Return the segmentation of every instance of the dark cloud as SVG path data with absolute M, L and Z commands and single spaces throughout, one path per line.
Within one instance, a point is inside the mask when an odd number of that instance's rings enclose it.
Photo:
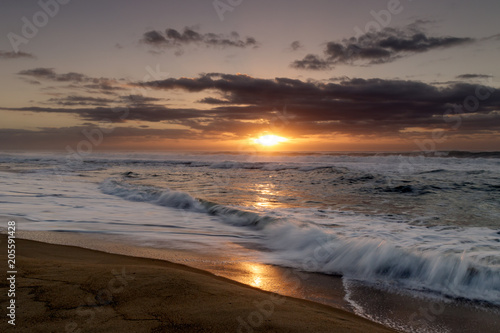
M 185 27 L 182 32 L 170 28 L 163 32 L 154 30 L 146 32 L 141 40 L 143 43 L 160 48 L 175 48 L 180 49 L 184 46 L 190 44 L 203 45 L 207 47 L 222 48 L 240 48 L 257 47 L 258 45 L 257 41 L 252 37 L 241 38 L 237 32 L 233 32 L 228 35 L 212 33 L 198 33 L 194 28 Z M 183 51 L 179 51 L 180 54 Z
M 442 116 L 457 105 L 464 105 L 465 100 L 476 97 L 478 86 L 461 82 L 455 83 L 445 86 L 436 86 L 416 81 L 345 78 L 332 82 L 324 83 L 311 81 L 307 82 L 285 78 L 270 80 L 254 78 L 246 75 L 236 75 L 211 73 L 195 78 L 176 78 L 140 84 L 154 88 L 168 90 L 180 89 L 190 92 L 217 91 L 223 98 L 208 97 L 200 101 L 217 107 L 205 111 L 205 117 L 217 117 L 210 121 L 199 122 L 198 126 L 213 130 L 223 121 L 251 120 L 276 118 L 276 110 L 280 110 L 286 104 L 290 116 L 288 128 L 295 124 L 296 130 L 308 128 L 319 131 L 323 129 L 347 133 L 356 129 L 356 133 L 375 133 L 379 132 L 396 133 L 410 127 L 447 126 Z M 482 100 L 473 111 L 471 106 L 460 109 L 465 113 L 478 113 L 494 115 L 500 106 L 500 94 L 496 89 L 489 87 L 481 87 L 480 92 Z M 484 120 L 484 128 L 491 126 Z M 196 118 L 189 118 L 192 123 Z
M 298 69 L 319 70 L 328 70 L 333 68 L 331 61 L 324 59 L 319 56 L 312 54 L 308 54 L 301 60 L 297 60 L 293 62 L 291 66 L 294 68 Z
M 473 42 L 473 38 L 445 37 L 433 37 L 424 32 L 419 25 L 412 24 L 404 28 L 386 28 L 380 31 L 366 33 L 358 38 L 354 37 L 340 41 L 332 41 L 327 43 L 324 49 L 324 56 L 310 54 L 301 60 L 296 60 L 290 66 L 297 69 L 319 70 L 331 69 L 333 65 L 342 64 L 348 64 L 352 65 L 359 64 L 379 64 L 391 62 L 399 58 L 406 57 L 416 53 L 428 52 L 435 49 L 451 47 Z
M 165 100 L 166 99 L 152 97 L 142 96 L 144 95 L 130 94 L 132 95 L 128 95 L 120 96 L 120 101 L 130 105 L 143 105 L 141 106 L 150 105 L 154 105 L 155 102 L 161 102 Z
M 61 98 L 51 98 L 48 100 L 48 104 L 54 104 L 64 106 L 105 106 L 109 104 L 114 102 L 114 100 L 106 98 L 101 98 L 82 96 L 75 96 L 72 95 Z
M 70 72 L 61 74 L 55 72 L 54 68 L 35 68 L 33 69 L 23 70 L 17 73 L 19 76 L 27 78 L 27 82 L 34 84 L 39 84 L 41 83 L 37 80 L 64 83 L 70 83 L 66 88 L 86 89 L 91 92 L 96 91 L 107 94 L 112 94 L 116 91 L 124 90 L 124 89 L 117 80 L 106 78 L 93 78 L 83 74 L 74 72 Z
M 91 81 L 92 79 L 88 77 L 83 74 L 72 72 L 67 73 L 63 74 L 57 74 L 53 68 L 37 68 L 33 69 L 25 70 L 18 72 L 18 75 L 27 76 L 41 80 L 48 80 L 62 82 L 76 82 Z
M 160 32 L 156 31 L 149 31 L 145 33 L 144 33 L 143 37 L 141 41 L 152 45 L 163 45 L 164 43 L 168 43 L 167 40 Z
M 115 98 L 103 98 L 87 96 L 79 96 L 73 95 L 67 96 L 60 98 L 50 98 L 47 102 L 47 104 L 52 104 L 64 106 L 109 106 L 113 104 L 123 105 L 140 106 L 155 106 L 154 102 L 155 103 L 164 101 L 164 99 L 144 96 L 135 94 L 126 95 L 118 96 Z
M 205 133 L 230 133 L 235 136 L 243 136 L 252 131 L 268 129 L 273 126 L 278 127 L 292 135 L 331 133 L 342 133 L 354 135 L 399 135 L 409 128 L 419 127 L 428 129 L 450 127 L 443 116 L 447 114 L 459 114 L 477 125 L 476 131 L 497 131 L 500 120 L 500 94 L 497 89 L 461 82 L 444 85 L 433 85 L 417 81 L 344 78 L 324 82 L 299 80 L 287 78 L 262 79 L 240 74 L 207 73 L 193 78 L 170 78 L 166 80 L 136 83 L 140 87 L 167 91 L 181 90 L 191 93 L 205 92 L 209 95 L 200 100 L 206 106 L 198 108 L 173 108 L 151 104 L 159 101 L 147 98 L 141 104 L 125 103 L 130 107 L 44 108 L 36 107 L 16 108 L 0 108 L 14 112 L 42 112 L 74 114 L 86 121 L 99 121 L 122 122 L 133 121 L 162 122 L 181 125 Z M 285 105 L 287 110 L 282 112 Z
M 39 79 L 53 79 L 56 75 L 54 70 L 51 68 L 37 68 L 33 69 L 25 70 L 18 72 L 18 75 L 22 75 L 29 76 Z
M 463 75 L 459 75 L 455 78 L 460 79 L 486 79 L 494 77 L 492 75 L 478 74 L 461 74 Z
M 34 55 L 30 53 L 20 52 L 4 51 L 0 50 L 0 59 L 6 59 L 6 60 L 10 59 L 29 58 L 35 58 L 35 56 Z

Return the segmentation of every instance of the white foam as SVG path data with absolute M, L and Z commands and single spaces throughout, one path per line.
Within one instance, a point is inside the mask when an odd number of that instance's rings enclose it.
M 290 266 L 309 271 L 337 274 L 350 278 L 382 284 L 392 287 L 434 292 L 450 297 L 484 301 L 500 305 L 500 268 L 498 255 L 500 248 L 495 241 L 495 231 L 485 228 L 478 228 L 441 230 L 437 228 L 414 227 L 382 221 L 373 221 L 369 227 L 365 221 L 352 222 L 352 216 L 344 225 L 350 223 L 350 227 L 323 228 L 312 225 L 280 224 L 270 225 L 267 229 L 267 245 L 274 251 L 265 253 L 264 257 L 271 263 Z M 481 238 L 481 235 L 489 246 L 481 248 L 476 244 L 461 241 L 473 238 Z M 425 242 L 418 241 L 426 236 L 430 238 Z M 342 226 L 341 216 L 335 220 Z M 462 253 L 458 251 L 464 249 Z

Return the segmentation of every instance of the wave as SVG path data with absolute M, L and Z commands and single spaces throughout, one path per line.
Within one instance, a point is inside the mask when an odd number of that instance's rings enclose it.
M 259 229 L 263 228 L 267 224 L 275 220 L 274 218 L 267 216 L 263 216 L 256 213 L 224 206 L 208 201 L 195 198 L 186 193 L 167 189 L 160 189 L 149 186 L 132 185 L 115 178 L 108 178 L 100 184 L 99 188 L 103 193 L 120 197 L 124 199 L 132 201 L 145 202 L 161 206 L 186 210 L 191 212 L 204 213 L 220 217 L 223 222 L 237 226 L 250 226 Z M 126 178 L 128 173 L 124 173 Z
M 432 293 L 455 299 L 464 299 L 500 305 L 500 267 L 491 263 L 486 263 L 474 258 L 468 258 L 465 253 L 460 254 L 450 253 L 431 247 L 424 251 L 407 249 L 373 237 L 347 237 L 327 232 L 315 227 L 302 228 L 290 226 L 283 227 L 273 226 L 274 230 L 269 231 L 268 245 L 273 249 L 272 253 L 265 253 L 270 263 L 294 267 L 306 271 L 340 275 L 356 280 L 373 283 L 381 286 Z
M 117 196 L 131 201 L 147 202 L 163 206 L 188 210 L 196 212 L 204 212 L 205 210 L 202 204 L 194 198 L 185 193 L 168 190 L 163 191 L 147 186 L 133 186 L 120 181 L 110 178 L 100 184 L 99 188 L 103 193 Z
M 434 193 L 438 191 L 442 190 L 442 188 L 437 186 L 429 185 L 399 185 L 397 186 L 388 186 L 384 188 L 378 187 L 374 189 L 382 192 L 393 193 L 405 194 L 422 195 Z
M 129 171 L 122 173 L 123 178 L 124 177 L 131 178 L 138 178 L 140 175 L 136 173 L 131 171 Z
M 321 273 L 341 275 L 349 278 L 391 287 L 434 293 L 447 297 L 485 302 L 500 306 L 500 261 L 491 251 L 486 255 L 479 253 L 459 253 L 451 251 L 449 245 L 439 246 L 445 243 L 442 236 L 460 242 L 459 228 L 445 229 L 436 229 L 397 224 L 399 229 L 389 222 L 377 227 L 369 234 L 362 234 L 356 228 L 356 222 L 365 230 L 366 223 L 351 217 L 350 223 L 340 224 L 333 228 L 295 219 L 299 215 L 277 218 L 240 209 L 225 206 L 195 198 L 186 193 L 146 186 L 128 184 L 124 179 L 109 178 L 100 184 L 101 191 L 127 200 L 138 201 L 215 216 L 222 222 L 230 225 L 255 230 L 261 252 L 262 260 L 271 264 L 294 267 L 302 270 Z M 498 239 L 497 231 L 483 228 L 478 238 Z M 408 237 L 412 237 L 418 246 L 407 243 Z M 389 238 L 383 235 L 390 233 Z M 475 237 L 468 234 L 469 239 Z
M 443 169 L 433 169 L 435 170 L 431 170 L 418 173 L 421 174 L 428 174 L 443 173 L 448 172 L 447 170 Z
M 496 151 L 490 152 L 478 152 L 458 151 L 450 151 L 445 153 L 447 157 L 466 158 L 500 158 L 500 152 Z

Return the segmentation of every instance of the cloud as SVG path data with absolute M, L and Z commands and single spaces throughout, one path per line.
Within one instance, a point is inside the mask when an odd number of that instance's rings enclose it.
M 459 75 L 455 78 L 460 79 L 466 79 L 464 80 L 471 79 L 486 79 L 494 77 L 492 75 L 478 74 L 461 74 L 463 75 Z
M 35 58 L 35 56 L 34 55 L 30 53 L 20 52 L 4 51 L 0 50 L 0 59 L 4 59 L 7 60 L 11 59 L 28 58 Z
M 448 37 L 431 37 L 421 29 L 420 24 L 413 24 L 402 28 L 385 28 L 380 31 L 365 33 L 357 38 L 353 37 L 339 41 L 332 41 L 327 43 L 324 49 L 323 56 L 308 54 L 305 58 L 292 62 L 291 67 L 298 69 L 315 70 L 326 70 L 331 69 L 334 65 L 343 64 L 353 65 L 360 64 L 366 64 L 370 65 L 388 63 L 400 58 L 407 57 L 417 53 L 421 53 L 441 48 L 447 48 L 474 42 L 473 38 Z
M 307 131 L 313 132 L 330 131 L 361 134 L 376 133 L 398 133 L 406 128 L 418 126 L 425 127 L 447 127 L 443 115 L 458 106 L 463 105 L 467 97 L 476 95 L 478 86 L 461 82 L 443 86 L 436 86 L 417 81 L 347 78 L 334 82 L 325 83 L 310 81 L 306 82 L 287 78 L 276 78 L 272 80 L 255 78 L 245 75 L 210 73 L 194 78 L 172 78 L 165 80 L 138 84 L 156 89 L 171 90 L 179 89 L 195 93 L 203 91 L 217 92 L 224 98 L 207 97 L 200 101 L 215 106 L 211 109 L 203 110 L 204 120 L 197 125 L 200 129 L 204 127 L 213 131 L 223 121 L 229 122 L 276 118 L 276 110 L 281 110 L 286 104 L 290 118 L 289 130 L 294 126 L 296 133 Z M 500 95 L 497 89 L 481 86 L 480 93 L 484 96 L 474 112 L 493 115 L 500 107 Z M 500 119 L 495 115 L 495 122 L 491 123 L 484 121 L 482 125 L 484 129 L 494 126 Z M 462 113 L 474 113 L 462 107 Z M 192 126 L 196 118 L 189 118 Z
M 54 104 L 64 106 L 105 106 L 109 104 L 115 102 L 111 99 L 105 98 L 101 98 L 82 96 L 77 96 L 72 95 L 61 98 L 51 98 L 46 102 L 49 104 Z
M 141 95 L 135 94 L 132 94 L 128 95 L 120 96 L 121 101 L 130 105 L 140 105 L 144 106 L 149 105 L 155 105 L 152 103 L 158 102 L 162 102 L 166 100 L 162 98 L 149 97 Z
M 79 73 L 71 72 L 64 74 L 56 74 L 53 68 L 37 68 L 33 69 L 25 70 L 18 72 L 18 75 L 29 76 L 41 80 L 48 80 L 62 82 L 84 82 L 91 81 L 91 78 Z
M 159 45 L 168 44 L 168 43 L 167 39 L 163 36 L 161 32 L 155 31 L 149 31 L 145 33 L 144 32 L 143 38 L 140 40 L 143 42 L 152 45 Z
M 150 97 L 135 94 L 126 95 L 118 96 L 112 99 L 110 98 L 71 95 L 59 98 L 49 98 L 45 104 L 59 105 L 62 106 L 106 106 L 110 107 L 113 105 L 130 106 L 134 106 L 151 107 L 156 106 L 155 102 L 161 102 L 165 100 L 165 99 Z
M 300 49 L 303 49 L 303 46 L 301 42 L 299 41 L 294 41 L 290 44 L 289 48 L 292 52 L 296 51 Z
M 71 83 L 67 88 L 72 88 L 94 90 L 107 94 L 111 94 L 115 91 L 125 90 L 116 79 L 104 78 L 95 78 L 76 72 L 71 72 L 59 74 L 52 68 L 39 67 L 33 69 L 23 70 L 17 73 L 19 76 L 27 78 L 27 83 L 36 84 L 40 84 L 40 81 L 44 81 L 64 83 Z
M 496 34 L 494 35 L 482 38 L 481 40 L 483 40 L 488 41 L 493 40 L 497 41 L 500 40 L 500 34 Z
M 301 60 L 297 60 L 293 62 L 291 66 L 294 68 L 298 69 L 317 70 L 328 70 L 333 68 L 331 61 L 322 58 L 316 55 L 312 54 L 308 54 Z
M 199 45 L 214 48 L 239 48 L 258 47 L 258 42 L 252 37 L 241 38 L 237 32 L 232 32 L 228 35 L 212 33 L 201 33 L 192 28 L 187 27 L 186 26 L 182 32 L 170 28 L 166 29 L 164 33 L 160 31 L 154 30 L 144 33 L 141 42 L 157 48 L 173 48 L 182 49 L 182 47 L 190 44 Z

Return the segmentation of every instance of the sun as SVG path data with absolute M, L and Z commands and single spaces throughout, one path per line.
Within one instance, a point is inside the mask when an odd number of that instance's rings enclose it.
M 271 146 L 275 145 L 279 143 L 289 141 L 286 138 L 274 135 L 263 135 L 265 136 L 261 136 L 258 138 L 254 139 L 254 142 L 261 145 L 266 146 Z

